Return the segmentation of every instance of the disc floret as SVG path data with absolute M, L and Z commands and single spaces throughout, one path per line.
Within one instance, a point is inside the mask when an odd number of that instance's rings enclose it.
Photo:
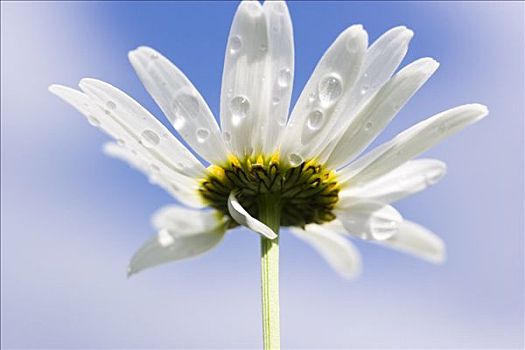
M 314 160 L 306 161 L 297 166 L 293 167 L 280 161 L 278 154 L 266 157 L 262 155 L 249 157 L 242 160 L 234 156 L 230 156 L 223 166 L 213 165 L 207 169 L 207 176 L 201 182 L 199 192 L 206 203 L 229 217 L 228 206 L 228 196 L 233 190 L 241 204 L 251 215 L 257 217 L 259 210 L 258 205 L 260 197 L 270 195 L 276 199 L 276 205 L 281 206 L 281 226 L 304 226 L 310 223 L 315 223 L 319 224 L 333 220 L 335 216 L 332 212 L 337 201 L 340 187 L 334 171 L 327 169 Z

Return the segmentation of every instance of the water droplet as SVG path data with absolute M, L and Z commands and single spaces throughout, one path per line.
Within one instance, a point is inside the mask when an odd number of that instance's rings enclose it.
M 366 131 L 370 131 L 373 126 L 373 123 L 371 122 L 367 122 L 364 127 L 365 132 Z
M 205 142 L 208 138 L 210 134 L 209 130 L 204 128 L 198 128 L 196 132 L 197 141 L 200 143 L 201 143 Z
M 200 104 L 197 98 L 193 93 L 189 93 L 185 92 L 177 96 L 174 101 L 174 106 L 177 106 L 179 113 L 186 115 L 184 116 L 195 118 L 198 114 L 200 110 Z
M 232 97 L 233 93 L 233 89 L 231 88 L 230 87 L 227 91 L 227 97 L 230 98 Z
M 123 146 L 125 145 L 125 141 L 122 139 L 117 139 L 117 143 L 119 146 Z
M 116 105 L 115 102 L 111 101 L 107 101 L 106 104 L 107 109 L 111 110 L 115 110 L 116 109 Z
M 250 108 L 250 104 L 247 98 L 241 96 L 237 96 L 232 99 L 230 103 L 230 107 L 232 115 L 232 122 L 235 126 L 239 125 L 242 119 L 246 118 Z
M 278 124 L 281 126 L 282 126 L 286 125 L 287 120 L 287 116 L 285 115 L 281 116 L 278 120 Z
M 233 54 L 237 53 L 241 48 L 242 46 L 242 41 L 240 36 L 236 35 L 230 39 L 230 53 Z
M 289 68 L 284 68 L 280 70 L 278 77 L 278 85 L 283 88 L 288 87 L 290 83 L 292 78 L 292 74 Z
M 396 103 L 392 105 L 393 112 L 394 111 L 398 111 L 401 107 L 402 106 L 398 103 Z
M 277 105 L 279 104 L 281 100 L 279 96 L 274 96 L 272 99 L 272 103 L 273 105 Z
M 225 141 L 230 142 L 231 140 L 231 136 L 230 132 L 226 131 L 223 132 L 223 133 Z
M 158 145 L 160 141 L 160 140 L 159 136 L 153 131 L 148 129 L 142 132 L 141 136 L 141 140 L 140 140 L 143 145 L 147 147 L 154 147 Z
M 322 112 L 318 110 L 313 110 L 309 115 L 307 119 L 307 125 L 309 129 L 314 130 L 318 130 L 322 125 L 324 116 Z
M 338 76 L 334 75 L 329 76 L 325 77 L 320 81 L 319 86 L 319 97 L 322 103 L 329 104 L 333 103 L 341 96 L 343 88 L 341 80 Z
M 312 105 L 317 99 L 317 93 L 315 92 L 311 92 L 308 96 L 307 104 L 310 105 Z
M 265 52 L 268 50 L 268 46 L 265 44 L 261 44 L 260 49 L 260 51 L 264 53 Z
M 291 164 L 291 165 L 295 167 L 299 165 L 303 162 L 303 158 L 297 153 L 290 153 L 288 157 Z
M 169 233 L 166 229 L 164 229 L 158 232 L 157 239 L 158 243 L 163 247 L 167 247 L 171 245 L 175 242 L 175 240 Z
M 88 121 L 92 126 L 99 127 L 101 123 L 100 122 L 97 118 L 91 115 L 90 115 L 87 117 Z
M 158 59 L 159 57 L 158 53 L 152 53 L 150 56 L 151 59 L 154 60 Z
M 361 88 L 360 94 L 361 92 L 361 95 L 365 95 L 368 91 L 369 90 L 369 86 L 365 85 Z
M 171 183 L 171 187 L 173 191 L 174 190 L 176 192 L 180 190 L 179 186 L 177 184 L 173 183 Z

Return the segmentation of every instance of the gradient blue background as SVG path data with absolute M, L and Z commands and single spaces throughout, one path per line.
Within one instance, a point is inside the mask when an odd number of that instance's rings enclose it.
M 163 120 L 159 109 L 145 92 L 127 60 L 127 52 L 139 45 L 150 45 L 167 55 L 190 77 L 217 116 L 225 45 L 236 2 L 146 3 L 83 3 L 1 2 L 1 216 L 1 322 L 3 348 L 258 348 L 261 344 L 258 236 L 243 230 L 235 231 L 214 251 L 200 258 L 154 269 L 127 280 L 125 276 L 127 261 L 137 247 L 153 233 L 148 218 L 155 209 L 173 200 L 123 163 L 105 157 L 99 150 L 106 137 L 88 125 L 80 114 L 47 92 L 48 84 L 58 82 L 73 86 L 84 76 L 101 78 L 125 90 Z M 489 105 L 490 117 L 449 139 L 426 154 L 447 161 L 450 173 L 438 186 L 397 204 L 407 218 L 423 223 L 444 238 L 448 248 L 448 262 L 438 267 L 365 242 L 357 242 L 364 259 L 364 275 L 351 283 L 340 279 L 308 246 L 283 233 L 281 279 L 282 343 L 284 348 L 419 348 L 426 347 L 481 348 L 521 348 L 524 344 L 524 208 L 523 204 L 524 132 L 524 66 L 523 3 L 469 2 L 462 3 L 382 2 L 294 2 L 289 4 L 294 26 L 296 53 L 294 101 L 325 49 L 342 30 L 355 23 L 363 23 L 372 40 L 391 27 L 404 23 L 416 33 L 404 63 L 429 55 L 442 63 L 437 73 L 396 118 L 380 140 L 385 140 L 425 117 L 462 103 L 479 102 Z

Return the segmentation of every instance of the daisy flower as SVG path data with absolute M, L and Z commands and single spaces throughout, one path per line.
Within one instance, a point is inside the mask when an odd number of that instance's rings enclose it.
M 414 32 L 403 26 L 392 28 L 369 45 L 368 35 L 361 25 L 353 25 L 339 35 L 320 60 L 289 116 L 294 70 L 294 51 L 292 25 L 286 3 L 267 0 L 263 5 L 255 2 L 241 2 L 235 15 L 227 43 L 222 82 L 219 126 L 205 101 L 187 77 L 162 54 L 149 47 L 139 47 L 129 53 L 129 58 L 142 83 L 160 107 L 175 130 L 191 149 L 187 148 L 154 116 L 124 92 L 101 80 L 81 79 L 80 90 L 54 84 L 49 89 L 84 114 L 90 123 L 117 140 L 104 146 L 105 153 L 129 163 L 187 207 L 174 205 L 161 208 L 153 217 L 153 225 L 158 232 L 137 251 L 130 262 L 129 275 L 163 263 L 199 255 L 217 246 L 227 232 L 243 225 L 262 236 L 261 250 L 265 347 L 278 348 L 278 239 L 280 227 L 289 227 L 289 232 L 313 247 L 342 277 L 354 277 L 360 270 L 360 257 L 348 238 L 370 240 L 436 263 L 444 260 L 444 244 L 438 237 L 423 227 L 404 219 L 391 204 L 435 184 L 445 175 L 446 165 L 437 159 L 413 159 L 445 138 L 488 115 L 487 107 L 479 104 L 466 104 L 437 114 L 407 129 L 389 141 L 360 156 L 405 104 L 436 70 L 439 64 L 433 58 L 421 58 L 398 70 Z

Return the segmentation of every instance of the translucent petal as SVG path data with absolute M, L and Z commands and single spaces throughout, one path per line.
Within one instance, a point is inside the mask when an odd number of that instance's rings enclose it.
M 187 177 L 176 176 L 167 168 L 161 163 L 151 163 L 138 153 L 115 143 L 106 143 L 103 148 L 104 152 L 110 156 L 121 160 L 129 164 L 129 165 L 145 174 L 149 179 L 151 183 L 161 187 L 182 203 L 188 206 L 196 208 L 201 208 L 205 206 L 198 192 L 199 184 L 195 179 Z
M 284 158 L 294 165 L 293 158 L 309 159 L 314 156 L 321 146 L 323 146 L 332 128 L 336 123 L 339 112 L 348 102 L 349 95 L 359 74 L 361 65 L 366 51 L 368 37 L 361 25 L 355 25 L 344 31 L 333 43 L 320 60 L 293 110 L 285 132 L 281 152 Z
M 222 239 L 225 233 L 225 228 L 224 221 L 218 218 L 217 213 L 212 211 L 199 211 L 180 208 L 177 210 L 166 210 L 166 208 L 162 208 L 163 213 L 155 215 L 169 216 L 171 219 L 163 218 L 167 225 L 159 229 L 159 233 L 147 241 L 133 256 L 129 265 L 128 272 L 128 276 L 135 274 L 145 269 L 153 267 L 161 264 L 192 257 L 199 255 L 215 247 Z
M 118 105 L 113 101 L 106 101 L 112 103 L 102 103 L 99 98 L 95 99 L 79 91 L 61 85 L 52 85 L 49 90 L 69 103 L 86 116 L 91 124 L 112 136 L 121 145 L 129 149 L 150 164 L 167 169 L 173 177 L 184 177 L 197 178 L 202 176 L 204 172 L 204 167 L 170 132 L 152 116 L 135 102 L 131 103 L 129 107 L 125 103 Z M 119 91 L 120 98 L 114 101 L 131 99 Z
M 383 203 L 391 203 L 421 191 L 436 183 L 441 180 L 446 173 L 446 164 L 438 160 L 432 159 L 420 159 L 409 161 L 388 173 L 370 182 L 345 188 L 339 193 L 340 206 L 344 207 L 360 201 L 366 200 L 375 201 Z
M 147 47 L 140 47 L 129 53 L 129 59 L 145 87 L 160 107 L 175 129 L 194 150 L 205 159 L 212 163 L 220 163 L 227 159 L 227 150 L 217 123 L 208 106 L 200 94 L 189 80 L 173 63 L 156 51 Z
M 427 229 L 415 223 L 405 220 L 400 225 L 397 234 L 386 240 L 376 242 L 381 245 L 398 250 L 405 253 L 421 258 L 433 263 L 439 264 L 445 261 L 446 256 L 445 245 L 439 237 Z
M 304 230 L 293 227 L 289 229 L 293 234 L 313 247 L 327 262 L 333 269 L 343 277 L 349 279 L 356 277 L 361 271 L 361 259 L 359 253 L 350 241 L 338 233 L 325 227 L 325 225 L 310 224 L 306 226 Z
M 328 147 L 324 151 L 330 153 L 327 162 L 327 166 L 334 168 L 338 168 L 347 163 L 369 145 L 386 126 L 404 105 L 427 80 L 435 71 L 439 65 L 436 61 L 430 58 L 423 58 L 408 65 L 401 70 L 380 89 L 377 93 L 359 112 L 352 120 L 334 147 Z
M 367 154 L 360 159 L 339 171 L 339 178 L 341 182 L 349 181 L 352 185 L 365 183 L 381 176 L 396 168 L 405 162 L 420 154 L 447 137 L 453 134 L 467 126 L 485 117 L 488 113 L 487 107 L 479 104 L 469 104 L 454 108 L 438 114 L 423 121 L 406 130 L 398 135 L 393 139 Z
M 242 206 L 238 201 L 234 193 L 231 192 L 228 199 L 228 209 L 230 214 L 235 221 L 239 224 L 246 227 L 255 232 L 260 234 L 265 237 L 269 239 L 273 239 L 277 238 L 277 234 L 273 230 L 263 223 L 256 219 L 251 216 Z
M 269 42 L 266 17 L 262 5 L 256 1 L 243 1 L 239 6 L 234 18 L 230 32 L 226 50 L 221 93 L 221 126 L 226 141 L 233 153 L 240 157 L 260 151 L 260 131 L 256 129 L 260 122 L 268 117 L 269 105 L 272 82 L 269 61 Z M 291 70 L 289 76 L 285 76 L 287 80 L 291 78 Z
M 346 207 L 339 207 L 334 212 L 348 233 L 365 240 L 384 240 L 389 238 L 396 234 L 398 230 L 399 224 L 403 221 L 402 217 L 396 209 L 382 203 L 369 201 L 367 202 L 358 202 Z

